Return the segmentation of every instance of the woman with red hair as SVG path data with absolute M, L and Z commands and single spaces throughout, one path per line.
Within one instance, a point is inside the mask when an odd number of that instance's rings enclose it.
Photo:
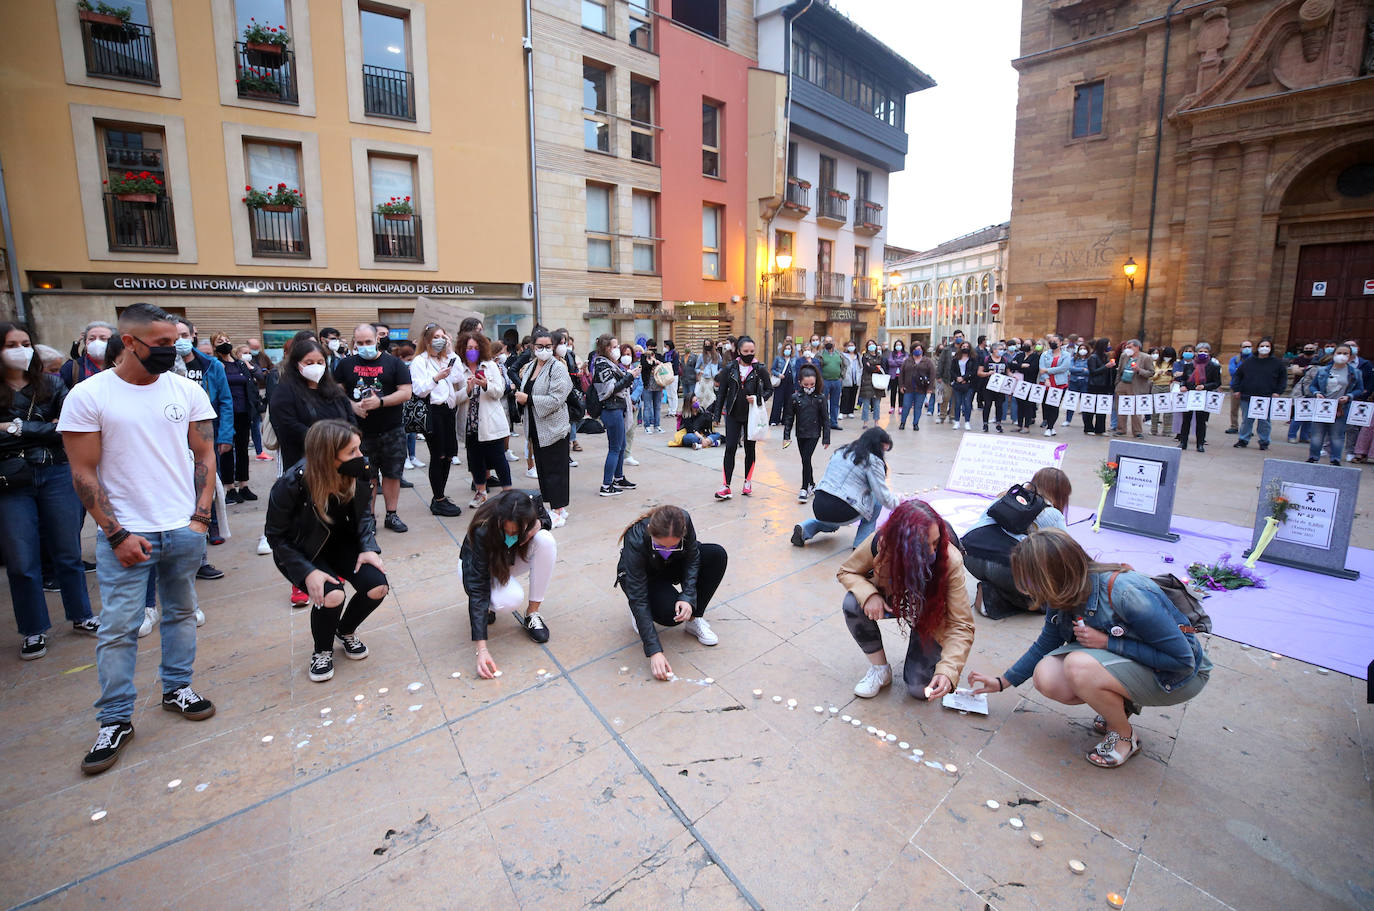
M 931 506 L 922 500 L 911 500 L 901 504 L 867 545 L 858 547 L 836 575 L 847 591 L 842 609 L 849 630 L 872 665 L 853 691 L 860 697 L 871 698 L 892 682 L 892 673 L 884 651 L 878 620 L 893 618 L 910 638 L 902 676 L 910 696 L 934 700 L 954 691 L 974 640 L 974 619 L 965 583 L 963 559 L 956 534 Z

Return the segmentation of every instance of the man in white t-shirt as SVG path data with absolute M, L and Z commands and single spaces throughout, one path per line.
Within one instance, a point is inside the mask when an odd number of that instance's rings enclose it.
M 214 410 L 200 384 L 168 372 L 175 362 L 178 331 L 174 318 L 153 304 L 136 303 L 120 314 L 119 330 L 125 349 L 116 366 L 89 378 L 70 393 L 59 422 L 78 495 L 101 531 L 97 541 L 97 573 L 102 599 L 102 627 L 96 650 L 101 695 L 96 704 L 100 729 L 95 745 L 82 761 L 82 771 L 92 775 L 111 767 L 135 732 L 130 722 L 137 694 L 134 685 L 138 629 L 144 617 L 145 592 L 150 570 L 156 566 L 163 616 L 161 627 L 163 708 L 195 721 L 212 717 L 216 708 L 190 687 L 196 640 L 194 581 L 203 550 L 214 491 L 215 451 Z

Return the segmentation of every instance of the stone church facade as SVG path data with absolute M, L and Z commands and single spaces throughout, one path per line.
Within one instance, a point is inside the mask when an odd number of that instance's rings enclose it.
M 1163 0 L 1026 0 L 1023 7 L 1020 77 L 1006 304 L 1008 335 L 1053 330 L 1121 339 L 1144 333 L 1151 343 L 1178 345 L 1205 339 L 1229 352 L 1245 339 L 1272 334 L 1281 349 L 1310 340 L 1355 338 L 1374 352 L 1374 41 L 1371 37 L 1374 3 L 1361 0 L 1240 0 L 1169 7 Z

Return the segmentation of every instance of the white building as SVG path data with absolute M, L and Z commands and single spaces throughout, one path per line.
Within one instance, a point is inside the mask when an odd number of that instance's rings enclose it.
M 1006 254 L 1009 236 L 1009 223 L 1001 223 L 975 231 L 889 265 L 887 270 L 897 278 L 885 290 L 887 341 L 903 338 L 910 344 L 919 341 L 926 345 L 947 341 L 955 330 L 962 330 L 968 339 L 974 340 L 981 335 L 998 337 L 999 312 L 1004 304 Z

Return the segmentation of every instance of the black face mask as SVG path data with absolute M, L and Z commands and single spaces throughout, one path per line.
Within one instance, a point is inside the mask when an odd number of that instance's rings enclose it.
M 134 339 L 148 349 L 148 356 L 138 358 L 145 370 L 152 375 L 158 375 L 171 370 L 175 363 L 177 358 L 175 346 L 151 346 L 139 339 Z
M 828 343 L 824 346 L 827 351 L 835 349 L 833 348 L 835 347 L 833 343 Z
M 752 363 L 754 359 L 754 355 L 750 354 L 751 355 L 740 355 L 740 359 L 744 364 L 748 364 Z
M 346 460 L 339 465 L 337 471 L 343 476 L 360 480 L 364 480 L 370 477 L 370 466 L 365 456 L 360 456 Z
M 389 351 L 390 345 L 391 344 L 389 336 L 384 336 L 379 339 L 377 344 L 380 351 Z
M 1032 350 L 1032 346 L 1029 344 L 1024 344 L 1020 347 L 1022 352 L 1027 353 Z
M 224 356 L 229 356 L 232 352 L 232 345 L 229 343 L 223 343 L 216 346 L 214 350 L 217 355 Z

